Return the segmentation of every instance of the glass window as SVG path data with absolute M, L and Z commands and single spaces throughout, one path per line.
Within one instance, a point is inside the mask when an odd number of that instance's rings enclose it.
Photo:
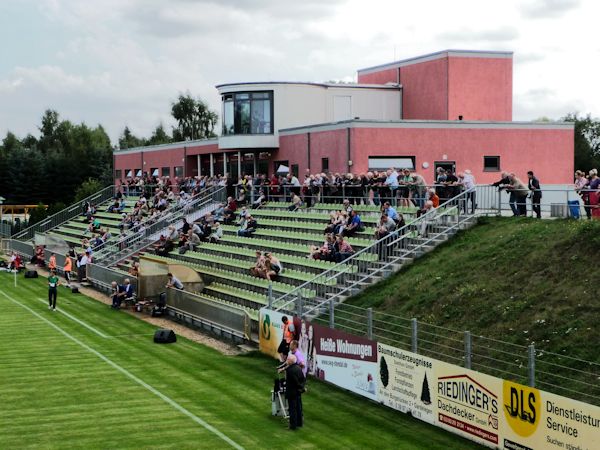
M 250 134 L 250 101 L 247 99 L 239 99 L 236 94 L 235 107 L 235 111 L 234 124 L 235 134 Z
M 329 170 L 329 158 L 322 158 L 322 172 L 328 172 Z
M 240 134 L 273 134 L 273 128 L 272 112 L 273 108 L 273 91 L 267 91 L 265 92 L 250 92 L 230 94 L 225 94 L 222 96 L 223 106 L 223 127 L 222 131 L 223 135 Z
M 157 168 L 151 168 L 150 174 L 148 175 L 158 177 L 159 175 L 159 169 Z
M 120 180 L 122 176 L 122 170 L 118 169 L 116 170 L 115 171 L 115 179 Z
M 233 98 L 230 94 L 230 96 L 224 96 L 223 111 L 223 135 L 227 135 L 234 134 L 234 105 Z
M 299 171 L 299 165 L 297 164 L 293 164 L 291 167 L 291 172 L 294 176 L 298 177 Z
M 486 171 L 500 171 L 500 157 L 498 156 L 484 156 L 484 166 L 483 170 Z
M 163 167 L 162 170 L 162 174 L 163 178 L 165 176 L 170 176 L 170 168 L 168 167 Z
M 183 177 L 183 166 L 178 166 L 174 168 L 174 173 L 175 177 Z

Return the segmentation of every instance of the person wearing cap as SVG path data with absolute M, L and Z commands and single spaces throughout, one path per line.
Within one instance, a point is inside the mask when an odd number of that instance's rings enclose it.
M 56 269 L 52 269 L 49 277 L 48 278 L 48 293 L 49 309 L 55 311 L 56 311 L 57 292 L 57 288 L 60 283 L 60 281 L 56 273 Z

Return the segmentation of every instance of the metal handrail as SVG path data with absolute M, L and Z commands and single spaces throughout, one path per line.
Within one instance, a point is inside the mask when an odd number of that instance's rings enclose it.
M 300 285 L 290 292 L 285 294 L 274 301 L 273 306 L 278 311 L 287 308 L 296 301 L 295 297 L 308 290 L 311 285 L 318 281 L 331 276 L 332 274 L 339 275 L 340 270 L 350 264 L 360 261 L 360 257 L 371 253 L 375 250 L 379 248 L 393 237 L 400 236 L 414 227 L 420 225 L 423 221 L 427 221 L 431 219 L 431 214 L 427 213 L 386 236 L 378 240 L 357 252 L 348 258 Z M 449 206 L 456 207 L 455 203 L 467 196 L 469 192 L 465 191 L 440 205 L 436 211 Z

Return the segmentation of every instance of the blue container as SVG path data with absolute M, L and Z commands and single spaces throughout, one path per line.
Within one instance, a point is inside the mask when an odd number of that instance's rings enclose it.
M 580 204 L 579 200 L 570 200 L 572 201 L 568 201 L 570 216 L 571 217 L 577 219 L 581 218 L 580 217 Z

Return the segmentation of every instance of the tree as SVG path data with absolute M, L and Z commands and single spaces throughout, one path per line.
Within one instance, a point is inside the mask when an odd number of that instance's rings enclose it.
M 29 218 L 29 226 L 30 226 L 41 221 L 45 219 L 48 215 L 46 208 L 43 203 L 40 202 L 35 209 L 31 211 Z
M 128 126 L 126 126 L 119 140 L 119 146 L 121 149 L 125 149 L 143 146 L 147 145 L 146 140 L 142 138 L 139 138 L 132 133 Z
M 173 136 L 174 140 L 202 139 L 215 136 L 214 132 L 214 128 L 218 119 L 217 113 L 210 110 L 205 102 L 200 99 L 196 100 L 189 93 L 179 95 L 178 100 L 172 104 L 171 112 L 179 126 L 173 129 Z
M 561 120 L 574 123 L 575 169 L 582 170 L 586 172 L 593 168 L 600 168 L 600 121 L 591 118 L 589 114 L 585 117 L 580 117 L 575 113 L 570 113 Z
M 55 134 L 60 123 L 59 116 L 58 112 L 51 109 L 47 109 L 44 114 L 41 120 L 41 126 L 38 128 L 41 134 L 39 143 L 40 145 L 40 150 L 44 153 L 48 152 L 54 144 Z
M 89 178 L 81 184 L 77 189 L 75 193 L 74 203 L 79 202 L 88 197 L 101 190 L 104 186 L 103 187 L 97 179 Z
M 162 123 L 160 123 L 156 128 L 153 133 L 149 140 L 147 141 L 148 145 L 156 145 L 170 143 L 172 140 L 170 136 L 166 132 Z

